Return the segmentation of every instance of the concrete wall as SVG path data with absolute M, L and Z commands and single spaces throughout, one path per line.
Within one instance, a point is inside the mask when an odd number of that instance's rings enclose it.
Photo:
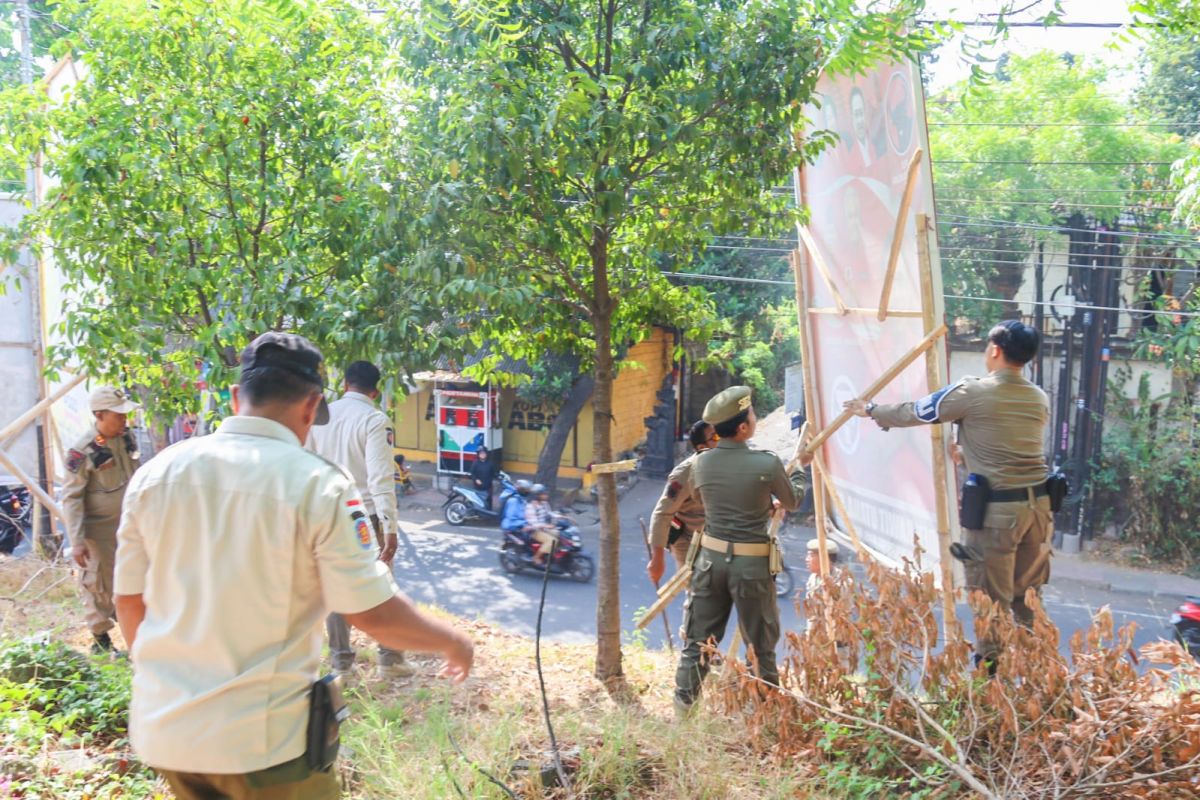
M 646 437 L 644 418 L 651 415 L 659 388 L 672 370 L 673 337 L 670 332 L 656 328 L 647 340 L 631 348 L 621 366 L 613 391 L 613 447 L 616 454 L 632 449 Z M 553 409 L 519 400 L 514 389 L 502 389 L 500 396 L 499 420 L 503 433 L 504 467 L 513 472 L 532 473 L 554 416 Z M 436 428 L 431 385 L 424 385 L 419 391 L 411 393 L 394 404 L 392 411 L 395 422 L 395 449 L 414 461 L 433 463 L 436 457 Z M 593 408 L 590 402 L 582 410 L 560 461 L 559 476 L 580 478 L 593 460 Z
M 0 283 L 5 288 L 0 296 L 0 426 L 13 420 L 38 401 L 38 379 L 34 350 L 33 283 L 30 279 L 30 257 L 26 254 L 19 264 L 0 264 Z M 36 477 L 38 460 L 35 429 L 31 425 L 6 448 L 6 453 L 29 475 Z M 0 226 L 8 227 L 18 224 L 26 210 L 20 197 L 0 196 Z M 0 467 L 0 485 L 17 482 Z

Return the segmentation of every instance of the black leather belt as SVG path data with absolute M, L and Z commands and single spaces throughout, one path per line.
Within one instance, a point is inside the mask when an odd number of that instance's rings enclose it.
M 1010 502 L 1023 501 L 1028 499 L 1028 495 L 1029 489 L 1032 489 L 1035 497 L 1046 496 L 1048 492 L 1047 486 L 1044 482 L 1035 486 L 1016 489 L 1009 489 L 1001 490 L 993 489 L 989 492 L 988 501 L 992 503 L 1001 502 Z

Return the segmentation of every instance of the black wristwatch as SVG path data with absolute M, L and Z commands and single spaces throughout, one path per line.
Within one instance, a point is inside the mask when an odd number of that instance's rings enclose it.
M 866 404 L 864 409 L 867 416 L 873 418 L 873 414 L 872 413 L 878 404 L 872 401 L 867 403 Z

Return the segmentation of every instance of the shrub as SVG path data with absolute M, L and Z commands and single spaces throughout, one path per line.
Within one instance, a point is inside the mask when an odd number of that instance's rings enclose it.
M 1166 398 L 1150 397 L 1148 373 L 1140 377 L 1136 401 L 1128 399 L 1121 390 L 1131 375 L 1123 370 L 1109 388 L 1109 412 L 1104 435 L 1103 454 L 1096 467 L 1093 501 L 1108 512 L 1108 516 L 1124 523 L 1124 537 L 1145 549 L 1151 557 L 1191 566 L 1200 543 L 1200 523 L 1196 518 L 1200 506 L 1200 442 L 1196 442 L 1196 422 L 1190 410 L 1181 403 L 1165 404 Z
M 911 562 L 900 572 L 868 562 L 866 582 L 856 582 L 848 572 L 825 582 L 823 591 L 807 598 L 808 629 L 787 634 L 788 655 L 782 665 L 781 690 L 769 689 L 745 675 L 718 695 L 718 702 L 747 720 L 752 747 L 778 760 L 813 759 L 821 762 L 826 785 L 852 796 L 1031 798 L 1072 797 L 1173 798 L 1194 796 L 1200 773 L 1200 667 L 1175 643 L 1161 642 L 1143 647 L 1141 657 L 1164 667 L 1138 671 L 1130 626 L 1114 632 L 1110 612 L 1101 609 L 1087 630 L 1074 633 L 1068 659 L 1058 653 L 1059 634 L 1032 590 L 1025 600 L 1036 612 L 1032 630 L 1020 628 L 981 595 L 973 596 L 978 631 L 989 630 L 1003 647 L 994 679 L 972 667 L 970 646 L 956 633 L 939 648 L 940 593 L 930 575 Z

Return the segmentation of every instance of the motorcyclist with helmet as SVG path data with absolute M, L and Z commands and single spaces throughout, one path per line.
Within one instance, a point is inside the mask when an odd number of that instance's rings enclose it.
M 550 505 L 548 488 L 540 483 L 534 485 L 531 490 L 534 500 L 528 503 L 525 509 L 525 517 L 531 539 L 541 544 L 533 559 L 533 564 L 540 567 L 545 565 L 546 559 L 558 537 L 558 528 L 556 522 L 556 516 Z
M 528 543 L 528 533 L 525 512 L 532 486 L 528 480 L 521 479 L 515 482 L 515 490 L 506 500 L 502 511 L 501 526 L 502 530 L 515 533 Z

